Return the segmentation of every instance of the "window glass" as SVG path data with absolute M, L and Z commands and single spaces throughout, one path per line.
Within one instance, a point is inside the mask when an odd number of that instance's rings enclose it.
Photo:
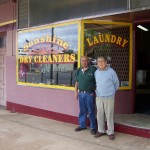
M 5 36 L 0 36 L 0 48 L 6 47 L 6 40 Z
M 85 24 L 84 37 L 84 50 L 86 55 L 90 57 L 90 61 L 92 65 L 96 65 L 96 60 L 99 56 L 103 56 L 107 58 L 108 65 L 112 67 L 116 71 L 120 81 L 120 87 L 128 87 L 131 83 L 130 69 L 130 65 L 132 62 L 130 59 L 130 54 L 131 56 L 130 49 L 131 49 L 130 44 L 130 26 L 126 24 L 125 25 L 121 24 L 105 24 L 91 23 L 87 23 Z
M 83 18 L 85 17 L 113 13 L 111 12 L 116 12 L 123 11 L 127 10 L 127 0 L 29 0 L 29 4 L 30 20 L 29 26 L 41 25 L 42 24 L 51 23 L 60 21 L 73 19 L 78 18 Z M 26 3 L 23 0 L 20 4 L 20 8 L 26 8 L 24 4 Z M 19 9 L 21 14 L 20 16 L 25 15 L 24 11 L 22 11 L 22 9 Z M 24 18 L 20 17 L 19 20 L 21 24 L 25 22 L 22 22 L 27 20 L 21 20 Z M 23 7 L 22 7 L 21 6 L 23 5 Z
M 40 29 L 23 31 L 18 32 L 18 81 L 24 83 L 42 84 L 49 85 L 54 85 L 67 86 L 71 87 L 74 86 L 74 78 L 77 67 L 78 41 L 78 24 L 71 24 L 69 25 L 52 27 L 48 27 Z

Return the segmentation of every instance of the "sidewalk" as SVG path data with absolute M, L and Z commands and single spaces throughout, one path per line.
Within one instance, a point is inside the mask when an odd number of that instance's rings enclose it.
M 24 114 L 15 113 L 11 113 L 5 110 L 0 110 L 0 150 L 150 150 L 150 139 L 143 138 L 120 133 L 116 133 L 116 140 L 112 141 L 108 139 L 108 136 L 104 136 L 100 138 L 96 139 L 91 135 L 89 129 L 84 131 L 79 132 L 75 132 L 76 125 L 69 124 L 52 120 L 47 119 L 28 115 Z

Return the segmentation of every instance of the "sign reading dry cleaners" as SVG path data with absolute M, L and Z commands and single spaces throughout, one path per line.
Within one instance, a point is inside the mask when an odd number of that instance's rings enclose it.
M 74 63 L 75 61 L 75 54 L 56 54 L 52 55 L 48 55 L 32 56 L 21 56 L 19 60 L 19 63 L 29 64 L 30 63 L 34 63 L 47 64 L 62 63 Z
M 28 41 L 27 43 L 23 45 L 23 51 L 25 54 L 25 56 L 20 56 L 19 59 L 19 63 L 23 63 L 27 64 L 32 63 L 38 63 L 42 64 L 49 63 L 47 64 L 58 63 L 74 63 L 76 59 L 75 56 L 75 54 L 67 54 L 67 53 L 69 49 L 69 43 L 57 37 L 56 35 L 52 38 L 51 36 L 47 35 L 45 36 L 43 36 L 40 38 L 33 39 L 32 41 Z
M 98 44 L 108 43 L 112 43 L 120 46 L 124 48 L 128 42 L 129 41 L 119 36 L 114 35 L 110 34 L 99 34 L 97 35 L 96 35 L 91 38 L 86 38 L 86 40 L 88 44 L 89 48 L 90 47 L 94 46 Z

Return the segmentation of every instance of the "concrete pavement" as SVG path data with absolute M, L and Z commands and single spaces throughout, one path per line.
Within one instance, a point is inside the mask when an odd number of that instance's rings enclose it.
M 108 136 L 104 136 L 100 138 L 96 139 L 90 134 L 90 130 L 88 129 L 77 133 L 73 130 L 78 126 L 74 125 L 65 123 L 57 121 L 47 119 L 19 113 L 11 113 L 5 110 L 0 110 L 0 150 L 150 150 L 150 139 L 143 138 L 120 133 L 116 133 L 116 140 L 112 141 L 108 140 Z

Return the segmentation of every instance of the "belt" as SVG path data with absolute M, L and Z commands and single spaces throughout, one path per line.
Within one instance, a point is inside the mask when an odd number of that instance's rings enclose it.
M 93 90 L 89 91 L 85 91 L 79 90 L 80 93 L 92 93 L 96 91 Z

